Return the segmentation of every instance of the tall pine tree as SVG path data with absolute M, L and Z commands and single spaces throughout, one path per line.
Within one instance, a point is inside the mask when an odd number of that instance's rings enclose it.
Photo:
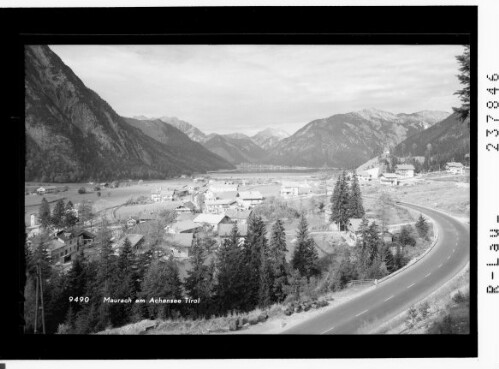
M 313 239 L 309 237 L 308 228 L 308 223 L 304 214 L 302 213 L 298 226 L 296 237 L 296 246 L 293 254 L 292 263 L 293 268 L 298 270 L 301 276 L 305 277 L 308 279 L 313 276 L 319 274 L 318 261 L 318 254 Z
M 350 199 L 349 188 L 346 176 L 346 172 L 344 170 L 341 175 L 338 179 L 331 199 L 332 207 L 331 209 L 332 211 L 330 220 L 338 225 L 340 230 L 344 230 L 348 223 L 350 210 Z
M 40 223 L 43 228 L 47 228 L 51 223 L 51 213 L 50 206 L 48 202 L 45 197 L 43 197 L 39 208 L 39 212 L 38 216 Z
M 217 251 L 216 274 L 215 297 L 220 314 L 226 313 L 227 311 L 237 309 L 245 310 L 244 290 L 246 271 L 244 263 L 244 250 L 238 247 L 238 229 L 236 224 L 234 224 L 229 238 L 224 240 Z
M 356 172 L 354 172 L 353 175 L 349 198 L 349 207 L 348 218 L 362 218 L 365 214 L 363 206 L 362 196 L 358 179 Z
M 52 223 L 56 228 L 60 228 L 64 227 L 65 223 L 65 217 L 66 211 L 64 201 L 63 199 L 59 199 L 56 203 L 52 212 L 52 220 L 51 218 Z
M 259 304 L 260 296 L 260 276 L 262 269 L 262 249 L 267 249 L 267 241 L 265 235 L 266 231 L 264 222 L 260 216 L 252 215 L 249 220 L 247 235 L 243 247 L 244 259 L 244 276 L 246 288 L 245 292 L 246 294 L 244 307 L 247 311 L 253 309 Z
M 206 263 L 206 257 L 207 259 L 206 251 L 198 241 L 192 246 L 190 259 L 191 269 L 187 272 L 187 276 L 185 280 L 185 289 L 187 292 L 189 297 L 193 299 L 200 299 L 200 304 L 195 304 L 196 316 L 203 315 L 208 309 L 210 303 L 213 287 L 209 267 Z
M 286 259 L 287 250 L 286 243 L 286 236 L 283 224 L 281 220 L 277 220 L 272 227 L 269 248 L 269 261 L 273 279 L 273 283 L 271 291 L 271 298 L 273 302 L 282 302 L 285 297 L 285 287 L 288 283 L 288 267 Z

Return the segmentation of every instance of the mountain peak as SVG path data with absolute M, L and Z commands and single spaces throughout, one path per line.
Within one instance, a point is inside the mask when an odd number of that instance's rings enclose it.
M 392 120 L 398 118 L 395 114 L 375 108 L 366 108 L 361 110 L 354 113 L 355 114 L 363 118 L 368 120 L 373 119 L 388 120 Z

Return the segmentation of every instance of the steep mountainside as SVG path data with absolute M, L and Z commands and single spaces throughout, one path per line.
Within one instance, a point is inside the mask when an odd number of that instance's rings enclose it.
M 435 160 L 443 163 L 449 161 L 464 161 L 464 155 L 470 152 L 470 133 L 467 121 L 463 122 L 459 121 L 454 113 L 453 114 L 444 120 L 423 131 L 409 137 L 394 148 L 393 154 L 397 156 L 422 156 L 429 155 Z
M 189 160 L 198 161 L 198 163 L 206 166 L 216 164 L 217 167 L 222 168 L 231 168 L 232 166 L 224 159 L 208 150 L 199 143 L 192 140 L 184 133 L 179 129 L 159 119 L 153 120 L 149 120 L 128 118 L 124 118 L 127 123 L 132 126 L 139 129 L 148 136 L 162 143 L 183 153 L 184 157 Z
M 290 136 L 288 133 L 282 130 L 270 128 L 261 131 L 250 138 L 264 150 L 269 150 L 275 146 L 283 139 Z
M 111 107 L 94 92 L 86 87 L 83 83 L 61 59 L 46 46 L 26 46 L 25 51 L 25 110 L 26 156 L 25 179 L 29 181 L 73 182 L 90 179 L 105 180 L 124 178 L 162 178 L 187 173 L 232 167 L 216 157 L 212 159 L 189 155 L 187 150 L 158 142 L 125 122 Z
M 334 115 L 328 118 L 313 121 L 306 125 L 291 136 L 280 141 L 270 152 L 264 162 L 276 164 L 320 167 L 326 165 L 331 167 L 354 168 L 375 156 L 379 155 L 386 148 L 395 146 L 406 138 L 423 130 L 425 125 L 434 124 L 434 118 L 426 122 L 421 115 L 417 120 L 414 115 L 404 116 L 398 116 L 394 114 L 374 109 L 365 109 L 358 112 Z
M 212 134 L 203 144 L 207 149 L 220 156 L 232 164 L 249 163 L 257 163 L 263 160 L 267 153 L 249 138 L 233 138 L 216 134 Z
M 175 127 L 184 133 L 192 140 L 198 142 L 202 142 L 206 140 L 206 135 L 200 130 L 191 124 L 175 117 L 171 117 L 163 116 L 158 119 Z

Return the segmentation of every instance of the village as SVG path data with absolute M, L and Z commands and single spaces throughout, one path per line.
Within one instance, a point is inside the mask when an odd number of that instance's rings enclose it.
M 188 261 L 193 245 L 201 239 L 208 238 L 214 240 L 213 252 L 230 235 L 233 226 L 237 225 L 240 245 L 245 241 L 248 221 L 253 212 L 257 212 L 269 224 L 278 216 L 284 218 L 289 259 L 292 253 L 297 219 L 301 213 L 305 213 L 309 221 L 311 233 L 320 256 L 329 255 L 339 243 L 354 247 L 362 219 L 350 219 L 348 225 L 340 230 L 331 220 L 330 198 L 338 174 L 327 170 L 314 173 L 292 174 L 213 174 L 189 178 L 184 176 L 176 180 L 156 182 L 132 181 L 79 185 L 75 186 L 31 186 L 26 195 L 30 200 L 50 196 L 67 198 L 66 193 L 76 192 L 75 203 L 65 209 L 81 222 L 71 227 L 51 227 L 49 249 L 52 262 L 68 269 L 79 251 L 83 249 L 86 256 L 95 258 L 99 255 L 97 235 L 104 226 L 111 232 L 112 248 L 117 256 L 126 239 L 131 245 L 133 250 L 140 254 L 150 249 L 152 242 L 159 247 L 160 256 L 165 258 L 171 256 L 183 265 L 184 274 L 189 267 Z M 367 219 L 380 225 L 380 236 L 389 244 L 402 225 L 415 223 L 416 214 L 397 214 L 390 216 L 388 211 L 380 212 L 380 195 L 394 189 L 420 185 L 437 173 L 417 174 L 412 164 L 398 164 L 394 173 L 380 173 L 380 168 L 376 167 L 356 172 L 357 177 L 363 192 Z M 26 214 L 27 243 L 42 231 L 37 206 L 31 206 Z M 441 176 L 464 176 L 466 169 L 462 163 L 448 162 L 444 172 L 437 172 Z M 133 188 L 135 195 L 124 200 L 115 194 Z M 110 199 L 121 202 L 110 207 L 96 206 L 101 202 Z M 276 201 L 285 211 L 278 214 L 272 211 Z M 88 199 L 94 191 L 98 200 L 92 204 Z

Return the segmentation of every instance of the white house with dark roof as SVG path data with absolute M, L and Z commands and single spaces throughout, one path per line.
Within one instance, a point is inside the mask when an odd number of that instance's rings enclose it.
M 230 221 L 228 217 L 224 214 L 211 214 L 201 213 L 203 214 L 199 214 L 196 218 L 194 218 L 193 222 L 198 224 L 211 226 L 213 228 L 217 231 L 220 224 L 229 223 Z
M 245 209 L 250 209 L 255 206 L 260 204 L 263 202 L 263 198 L 262 194 L 258 191 L 242 191 L 238 193 L 237 201 L 240 206 Z
M 414 177 L 414 173 L 415 169 L 413 165 L 411 164 L 397 164 L 395 173 L 403 177 Z
M 462 163 L 456 162 L 448 162 L 445 167 L 447 172 L 454 174 L 463 174 L 464 172 L 464 166 Z
M 400 177 L 398 174 L 392 173 L 383 173 L 379 179 L 380 183 L 381 184 L 385 185 L 394 186 L 398 185 Z

